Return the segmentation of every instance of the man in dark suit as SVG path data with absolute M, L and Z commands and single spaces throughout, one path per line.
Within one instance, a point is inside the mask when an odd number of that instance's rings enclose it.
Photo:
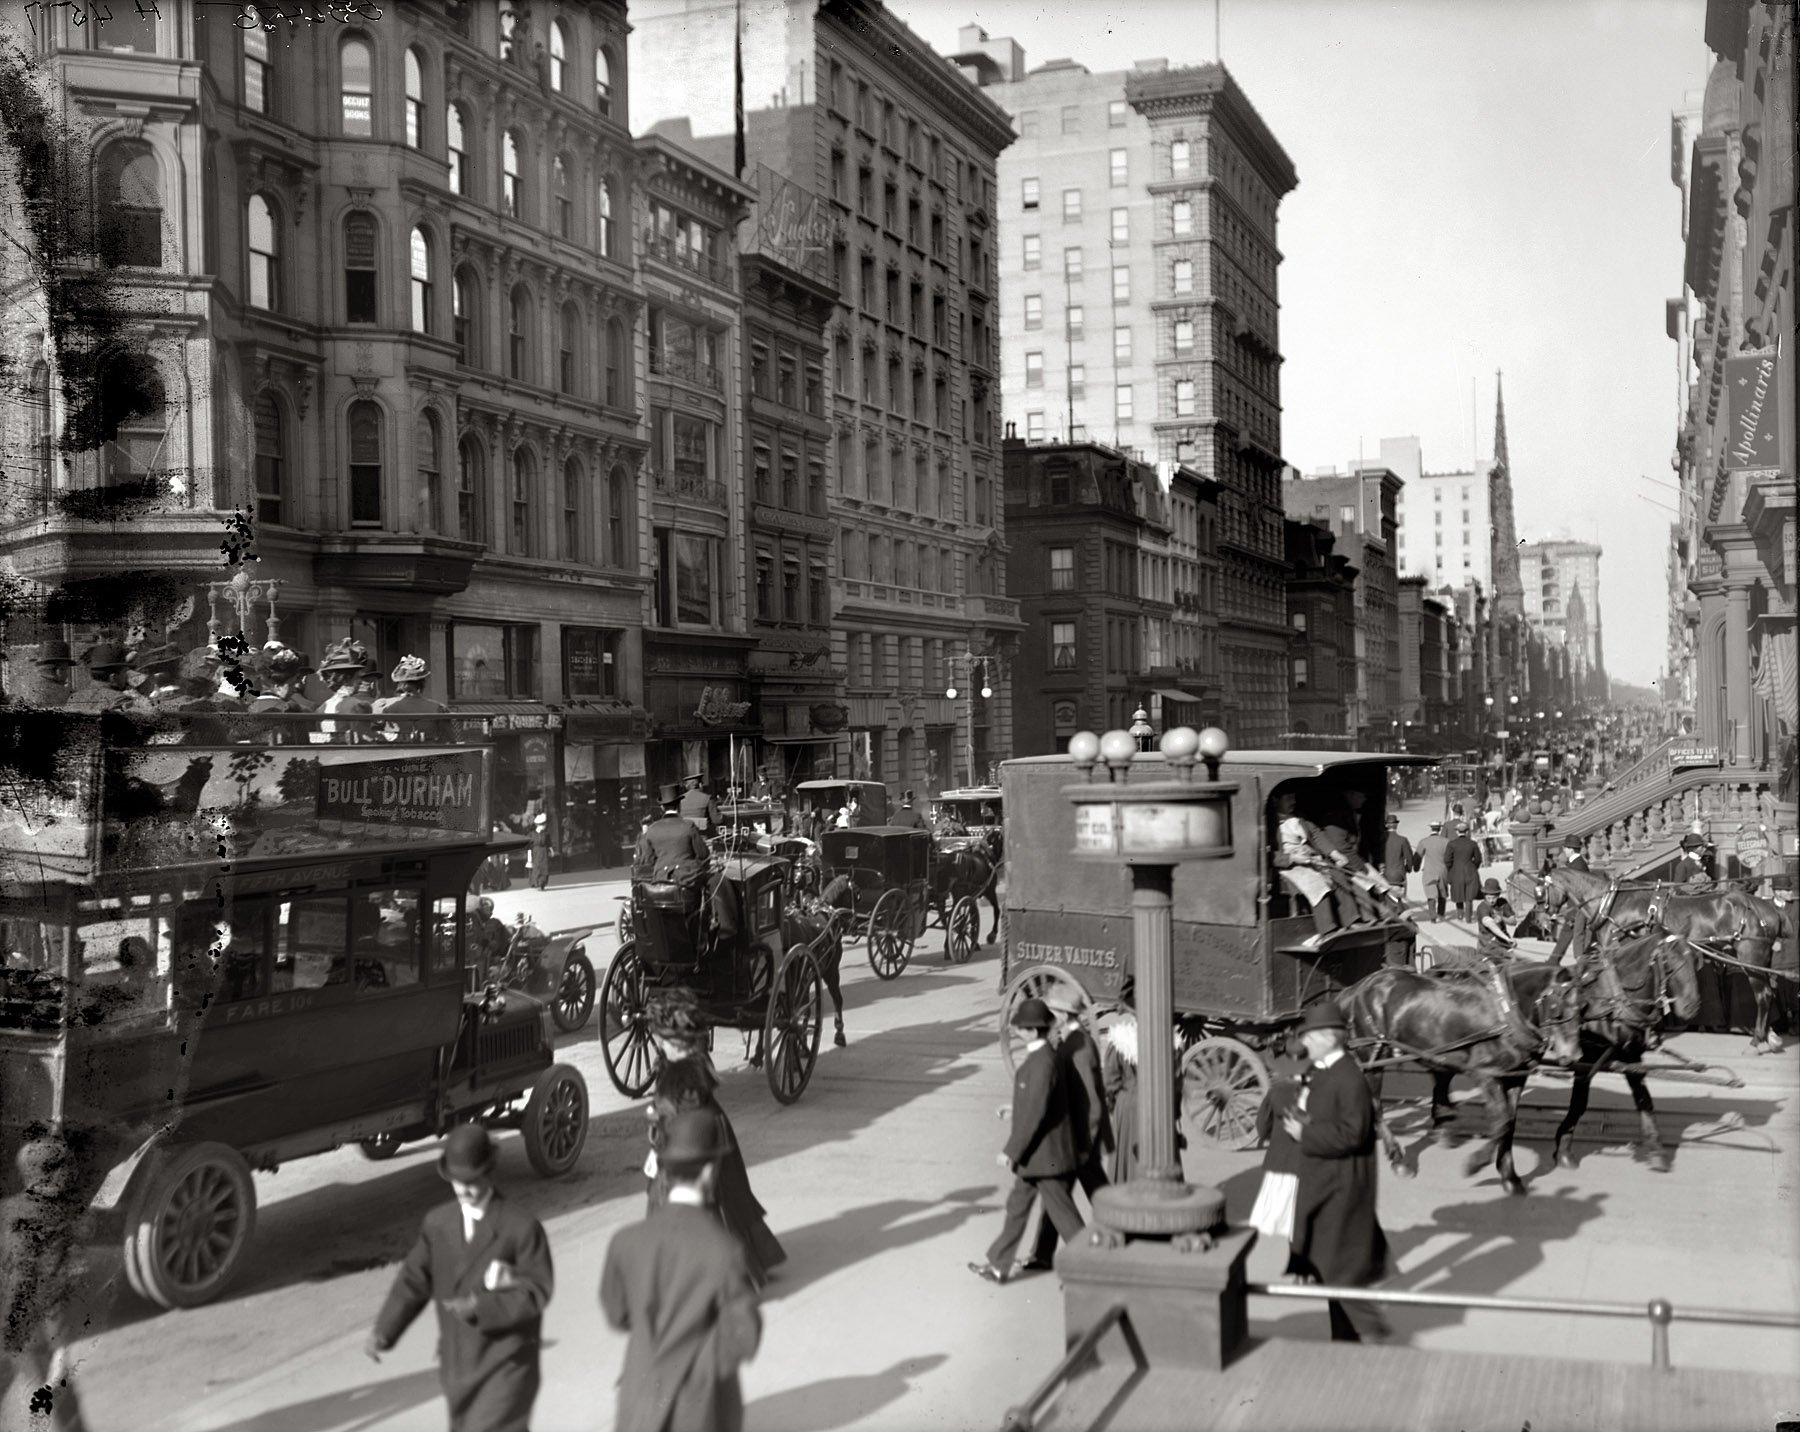
M 996 1161 L 1016 1176 L 1005 1207 L 1003 1226 L 983 1262 L 970 1262 L 970 1270 L 996 1285 L 1009 1281 L 1011 1261 L 1025 1231 L 1033 1200 L 1041 1197 L 1045 1214 L 1065 1241 L 1078 1237 L 1085 1228 L 1073 1202 L 1072 1189 L 1079 1162 L 1062 1064 L 1047 1039 L 1054 1020 L 1048 1007 L 1040 998 L 1022 1000 L 1011 1024 L 1029 1033 L 1027 1052 L 1016 1071 L 1011 1112 L 1011 1136 Z
M 676 1114 L 667 1125 L 659 1161 L 668 1178 L 668 1200 L 641 1222 L 620 1230 L 608 1247 L 600 1287 L 600 1305 L 611 1327 L 630 1333 L 619 1389 L 615 1432 L 739 1432 L 744 1418 L 737 1368 L 756 1353 L 762 1332 L 754 1288 L 741 1245 L 718 1222 L 709 1207 L 725 1147 L 718 1119 L 708 1110 Z
M 542 1313 L 553 1293 L 553 1265 L 544 1229 L 531 1215 L 504 1200 L 492 1182 L 497 1151 L 483 1126 L 469 1124 L 452 1130 L 438 1164 L 456 1199 L 429 1212 L 364 1345 L 367 1355 L 378 1362 L 430 1301 L 437 1304 L 440 1380 L 448 1404 L 450 1432 L 527 1432 L 538 1387 Z
M 675 784 L 666 784 L 659 790 L 664 813 L 646 827 L 638 842 L 633 870 L 633 879 L 668 878 L 689 879 L 699 874 L 709 861 L 709 851 L 695 824 L 677 812 L 682 799 Z
M 911 789 L 905 789 L 902 794 L 901 805 L 889 819 L 889 825 L 894 827 L 918 829 L 926 828 L 927 824 L 923 816 L 915 807 L 916 793 Z
M 1567 867 L 1585 873 L 1590 873 L 1590 867 L 1585 852 L 1585 841 L 1579 836 L 1570 835 L 1566 837 L 1563 843 L 1563 852 L 1564 862 Z
M 1283 1117 L 1283 1127 L 1299 1146 L 1299 1165 L 1292 1245 L 1295 1266 L 1302 1274 L 1330 1286 L 1367 1286 L 1386 1275 L 1388 1243 L 1376 1217 L 1377 1181 L 1373 1100 L 1361 1069 L 1345 1050 L 1346 1020 L 1336 1001 L 1325 1000 L 1308 1007 L 1303 1016 L 1300 1038 L 1311 1060 L 1297 1112 Z M 1377 1304 L 1333 1300 L 1328 1304 L 1332 1339 L 1347 1341 L 1387 1341 L 1392 1335 Z
M 1069 1105 L 1069 1122 L 1074 1135 L 1077 1161 L 1076 1177 L 1091 1205 L 1096 1192 L 1109 1183 L 1104 1160 L 1113 1153 L 1114 1142 L 1100 1054 L 1075 1009 L 1056 1006 L 1051 1010 L 1058 1018 L 1055 1049 L 1063 1070 L 1063 1081 Z M 1017 1271 L 1044 1271 L 1052 1267 L 1058 1234 L 1054 1224 L 1047 1216 L 1041 1220 L 1031 1259 L 1019 1265 Z
M 680 797 L 679 814 L 693 823 L 702 836 L 709 836 L 719 830 L 720 814 L 716 802 L 706 790 L 700 776 L 689 776 L 687 780 L 687 791 Z

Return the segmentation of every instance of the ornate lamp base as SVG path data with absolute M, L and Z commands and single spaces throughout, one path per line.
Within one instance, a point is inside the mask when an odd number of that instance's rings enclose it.
M 1225 1220 L 1224 1196 L 1216 1187 L 1191 1185 L 1175 1180 L 1135 1179 L 1127 1183 L 1109 1185 L 1097 1191 L 1092 1200 L 1095 1222 L 1105 1229 L 1122 1236 L 1169 1238 L 1222 1228 Z

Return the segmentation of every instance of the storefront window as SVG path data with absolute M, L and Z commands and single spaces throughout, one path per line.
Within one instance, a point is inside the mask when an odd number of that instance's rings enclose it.
M 482 625 L 458 622 L 451 626 L 451 692 L 453 699 L 474 700 L 536 699 L 538 691 L 536 652 L 536 628 L 529 625 Z
M 615 697 L 618 693 L 616 650 L 618 633 L 598 628 L 565 627 L 563 631 L 564 691 L 568 697 Z

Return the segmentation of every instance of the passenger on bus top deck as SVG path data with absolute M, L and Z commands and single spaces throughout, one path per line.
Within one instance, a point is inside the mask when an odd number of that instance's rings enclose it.
M 319 675 L 333 687 L 333 692 L 318 709 L 321 714 L 369 714 L 372 706 L 359 694 L 364 681 L 366 652 L 360 643 L 349 638 L 329 645 L 319 668 Z M 335 735 L 344 740 L 355 740 L 357 734 L 353 729 L 340 732 L 339 722 L 323 721 L 320 725 L 317 740 L 328 741 Z

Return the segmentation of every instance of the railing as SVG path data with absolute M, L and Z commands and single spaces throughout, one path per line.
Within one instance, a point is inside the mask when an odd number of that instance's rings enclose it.
M 1644 784 L 1673 769 L 1672 754 L 1677 745 L 1692 745 L 1695 739 L 1691 737 L 1670 737 L 1638 761 L 1610 779 L 1606 784 L 1608 791 L 1622 791 Z
M 1556 1299 L 1540 1299 L 1375 1289 L 1308 1284 L 1275 1284 L 1247 1282 L 1247 1293 L 1275 1297 L 1515 1312 L 1572 1314 L 1608 1317 L 1647 1318 L 1651 1326 L 1651 1367 L 1662 1372 L 1671 1370 L 1668 1329 L 1674 1320 L 1745 1326 L 1800 1328 L 1800 1314 L 1705 1308 L 1678 1308 L 1661 1297 L 1644 1304 Z
M 1019 600 L 991 594 L 966 593 L 963 600 L 965 614 L 974 620 L 1019 621 Z
M 655 493 L 722 511 L 728 508 L 728 494 L 724 484 L 687 474 L 664 470 L 654 472 L 653 482 Z
M 1024 1403 L 1007 1411 L 1002 1424 L 1002 1432 L 1032 1432 L 1040 1415 L 1054 1396 L 1073 1376 L 1076 1370 L 1093 1357 L 1101 1340 L 1114 1326 L 1118 1326 L 1137 1369 L 1141 1371 L 1147 1367 L 1147 1360 L 1131 1328 L 1124 1303 L 1112 1305 L 1068 1350 L 1049 1375 L 1030 1395 Z
M 697 274 L 710 282 L 727 287 L 732 286 L 732 270 L 728 259 L 709 255 L 652 230 L 644 235 L 644 252 L 676 267 L 686 269 Z
M 1569 834 L 1585 840 L 1585 853 L 1592 862 L 1623 870 L 1666 854 L 1669 846 L 1698 824 L 1702 829 L 1754 827 L 1757 823 L 1773 824 L 1772 814 L 1763 807 L 1777 780 L 1774 771 L 1752 767 L 1703 768 L 1665 771 L 1662 787 L 1646 780 L 1627 790 L 1609 792 L 1560 818 L 1551 828 L 1551 838 L 1559 842 Z
M 653 348 L 649 357 L 649 367 L 652 374 L 662 376 L 678 378 L 720 393 L 723 389 L 723 376 L 721 370 L 688 357 L 671 355 Z

